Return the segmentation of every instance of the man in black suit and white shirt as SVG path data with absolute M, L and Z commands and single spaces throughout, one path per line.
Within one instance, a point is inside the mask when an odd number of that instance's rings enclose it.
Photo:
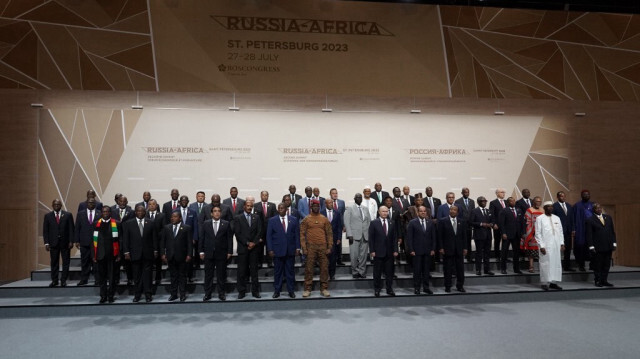
M 226 300 L 225 287 L 227 264 L 227 260 L 230 259 L 233 253 L 233 234 L 230 223 L 228 221 L 221 219 L 221 212 L 220 207 L 214 206 L 211 210 L 211 219 L 206 220 L 199 229 L 199 233 L 198 250 L 200 258 L 204 263 L 205 267 L 205 278 L 204 282 L 205 294 L 202 301 L 207 301 L 211 299 L 213 290 L 215 286 L 213 282 L 215 272 L 217 278 L 218 292 L 218 298 L 223 301 Z
M 424 292 L 429 295 L 433 294 L 429 287 L 430 266 L 430 262 L 435 253 L 437 239 L 436 232 L 436 225 L 430 220 L 426 218 L 427 214 L 427 208 L 422 205 L 418 207 L 418 217 L 411 220 L 407 226 L 406 237 L 406 250 L 408 255 L 412 257 L 413 269 L 414 294 L 419 295 L 421 286 Z
M 303 198 L 302 197 L 302 196 L 296 193 L 297 188 L 296 187 L 295 185 L 291 184 L 288 189 L 289 189 L 289 193 L 286 195 L 289 196 L 291 201 L 291 205 L 293 208 L 297 208 L 298 201 Z
M 506 208 L 506 203 L 505 196 L 506 192 L 504 188 L 497 188 L 495 191 L 496 199 L 492 200 L 489 205 L 489 211 L 494 221 L 493 224 L 494 256 L 497 260 L 501 258 L 501 246 L 502 238 L 501 229 L 499 226 L 499 216 L 502 210 Z
M 231 207 L 223 203 L 219 194 L 216 193 L 211 196 L 211 203 L 206 204 L 203 209 L 198 218 L 199 218 L 198 225 L 203 224 L 204 221 L 211 219 L 211 211 L 213 207 L 219 207 L 221 211 L 221 219 L 231 223 L 233 219 L 234 215 L 232 211 Z
M 92 258 L 93 256 L 93 233 L 94 223 L 101 218 L 101 211 L 96 210 L 96 200 L 90 197 L 87 201 L 85 210 L 78 212 L 76 219 L 75 230 L 75 238 L 76 248 L 80 249 L 81 259 L 81 278 L 77 285 L 80 286 L 88 284 L 89 275 L 93 273 L 95 281 L 97 280 L 96 271 Z
M 562 190 L 556 193 L 558 201 L 553 204 L 553 214 L 559 217 L 563 230 L 564 243 L 565 249 L 563 253 L 562 266 L 564 271 L 575 271 L 575 269 L 571 268 L 571 261 L 570 257 L 573 246 L 573 242 L 575 235 L 575 229 L 573 207 L 565 201 L 566 197 L 565 193 Z
M 372 192 L 371 197 L 376 203 L 378 207 L 378 208 L 383 205 L 384 198 L 389 197 L 389 193 L 385 191 L 382 190 L 382 186 L 380 182 L 376 182 L 374 186 L 374 192 Z
M 492 238 L 492 230 L 495 220 L 490 212 L 486 207 L 487 201 L 485 197 L 481 196 L 477 198 L 478 207 L 471 212 L 470 222 L 473 227 L 473 237 L 476 247 L 475 263 L 476 275 L 482 275 L 481 270 L 483 269 L 485 275 L 495 275 L 490 269 L 490 253 Z
M 94 252 L 93 261 L 97 264 L 100 289 L 100 303 L 104 303 L 108 300 L 112 304 L 115 300 L 115 291 L 117 283 L 116 277 L 120 272 L 114 268 L 119 268 L 119 264 L 121 257 L 121 253 L 120 243 L 122 234 L 122 230 L 120 222 L 111 217 L 111 207 L 104 206 L 102 212 L 102 217 L 94 223 Z
M 75 228 L 72 213 L 62 210 L 62 203 L 58 198 L 52 201 L 52 211 L 48 213 L 44 216 L 43 229 L 43 237 L 46 251 L 50 252 L 51 268 L 51 282 L 49 287 L 54 287 L 58 285 L 59 262 L 60 257 L 62 257 L 62 265 L 63 267 L 60 285 L 64 287 L 67 283 L 70 260 L 70 249 L 72 248 L 74 241 Z
M 238 299 L 244 298 L 246 293 L 246 284 L 247 270 L 251 278 L 251 290 L 253 297 L 260 298 L 260 289 L 258 279 L 258 254 L 257 247 L 260 243 L 261 227 L 261 220 L 258 214 L 252 212 L 254 203 L 251 200 L 244 202 L 244 209 L 242 213 L 235 216 L 232 223 L 232 227 L 237 243 L 237 257 L 238 273 L 237 277 Z
M 467 257 L 468 263 L 472 261 L 471 241 L 472 233 L 473 228 L 470 221 L 472 211 L 475 207 L 475 201 L 469 197 L 470 191 L 468 187 L 463 187 L 461 191 L 462 197 L 456 199 L 454 203 L 459 209 L 459 217 L 465 221 L 469 226 L 467 230 L 467 244 L 468 252 Z
M 123 249 L 125 260 L 131 263 L 132 270 L 135 286 L 133 303 L 140 300 L 143 290 L 144 291 L 146 302 L 152 302 L 152 267 L 154 259 L 158 257 L 158 243 L 156 231 L 153 224 L 154 222 L 145 217 L 146 213 L 144 206 L 141 204 L 135 208 L 135 218 L 129 220 L 122 224 L 123 232 Z
M 150 199 L 149 204 L 149 209 L 146 213 L 146 218 L 150 219 L 153 223 L 153 227 L 156 233 L 156 238 L 159 243 L 160 237 L 163 227 L 165 224 L 165 214 L 160 212 L 158 209 L 158 202 L 154 199 Z M 163 260 L 159 254 L 154 260 L 155 280 L 155 285 L 160 285 L 162 278 L 162 268 Z
M 516 201 L 516 207 L 520 209 L 520 210 L 523 214 L 526 213 L 527 209 L 531 207 L 532 203 L 532 201 L 530 198 L 530 190 L 525 188 L 521 191 L 522 197 L 520 200 Z
M 523 274 L 519 268 L 520 242 L 525 236 L 525 222 L 523 214 L 519 209 L 515 207 L 515 199 L 510 196 L 507 200 L 507 207 L 501 211 L 498 220 L 499 226 L 501 230 L 502 242 L 501 247 L 501 274 L 507 274 L 506 269 L 509 244 L 512 248 L 513 260 L 513 267 L 514 273 Z
M 102 202 L 98 201 L 96 198 L 97 195 L 93 189 L 89 189 L 86 194 L 86 198 L 87 200 L 91 198 L 95 200 L 96 210 L 101 211 L 103 206 Z M 77 213 L 86 210 L 87 206 L 87 204 L 86 200 L 79 203 Z
M 456 274 L 456 287 L 459 292 L 467 292 L 464 288 L 465 275 L 464 272 L 464 258 L 467 254 L 466 233 L 468 226 L 458 215 L 459 211 L 456 206 L 451 206 L 449 212 L 449 216 L 439 219 L 438 224 L 438 239 L 440 252 L 444 257 L 444 262 L 445 292 L 450 293 L 452 284 L 452 276 L 454 269 Z
M 374 293 L 376 297 L 380 297 L 380 292 L 382 288 L 382 273 L 384 270 L 386 282 L 386 291 L 388 295 L 395 296 L 392 286 L 394 274 L 394 260 L 398 255 L 398 243 L 396 235 L 397 232 L 393 224 L 388 218 L 389 211 L 387 207 L 383 205 L 379 208 L 379 218 L 372 220 L 368 230 L 369 251 L 374 263 Z
M 140 202 L 135 205 L 134 208 L 139 205 L 143 205 L 143 206 L 145 209 L 145 211 L 148 211 L 148 202 L 150 201 L 151 197 L 151 195 L 149 191 L 144 191 L 143 194 L 143 201 Z
M 587 244 L 591 252 L 595 254 L 593 269 L 594 270 L 595 286 L 600 287 L 614 287 L 608 280 L 608 276 L 611 263 L 612 252 L 617 249 L 616 236 L 612 219 L 610 216 L 602 213 L 602 206 L 598 203 L 593 203 L 593 216 L 589 217 L 585 222 L 585 231 Z
M 260 192 L 261 201 L 254 204 L 254 213 L 257 213 L 262 221 L 261 225 L 260 244 L 256 249 L 258 250 L 258 266 L 261 267 L 264 262 L 265 256 L 266 236 L 268 220 L 274 216 L 278 214 L 277 209 L 275 204 L 269 201 L 269 195 L 268 191 L 264 190 Z M 272 265 L 271 259 L 269 257 L 268 262 L 270 268 Z
M 230 188 L 230 197 L 225 199 L 224 199 L 223 203 L 229 206 L 231 209 L 234 216 L 243 212 L 245 200 L 242 200 L 244 199 L 238 197 L 238 190 L 235 186 Z
M 116 219 L 119 223 L 123 223 L 135 217 L 134 213 L 130 206 L 128 206 L 128 200 L 126 196 L 122 195 L 118 199 L 116 205 L 112 207 L 112 212 L 111 210 L 112 217 Z M 127 285 L 133 285 L 133 274 L 130 261 L 120 261 L 115 268 L 117 275 L 116 280 L 119 284 L 120 268 L 120 263 L 124 268 L 127 279 Z
M 402 196 L 409 204 L 409 206 L 411 206 L 415 205 L 415 197 L 412 195 L 410 195 L 410 187 L 407 185 L 405 185 L 402 190 L 403 194 Z
M 168 224 L 170 221 L 170 217 L 172 212 L 180 206 L 179 201 L 180 193 L 179 195 L 179 190 L 174 188 L 175 189 L 172 189 L 170 193 L 171 199 L 170 201 L 164 203 L 162 209 L 162 213 L 164 213 L 165 220 L 165 224 Z
M 181 302 L 186 300 L 186 281 L 187 268 L 190 264 L 191 260 L 191 253 L 193 253 L 192 228 L 182 223 L 182 215 L 178 209 L 171 213 L 170 224 L 165 225 L 161 234 L 160 244 L 159 248 L 162 255 L 163 261 L 167 262 L 171 280 L 169 301 L 175 301 L 178 297 L 179 290 Z
M 198 231 L 198 216 L 196 212 L 188 207 L 189 199 L 187 195 L 182 195 L 179 200 L 180 205 L 177 210 L 180 211 L 182 223 L 192 229 L 192 248 L 197 251 Z M 199 270 L 199 255 L 197 260 L 193 259 L 195 255 L 194 253 L 190 253 L 191 260 L 187 267 L 187 278 L 190 283 L 194 281 L 194 267 Z
M 431 218 L 433 219 L 437 218 L 437 211 L 440 205 L 441 205 L 441 201 L 439 198 L 433 197 L 433 191 L 432 187 L 429 186 L 425 188 L 425 192 L 426 196 L 424 199 L 424 204 L 429 210 L 431 214 Z

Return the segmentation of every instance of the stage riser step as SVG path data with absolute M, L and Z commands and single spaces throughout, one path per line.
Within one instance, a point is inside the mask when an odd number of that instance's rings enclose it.
M 92 296 L 99 294 L 99 288 L 93 285 L 92 279 L 89 286 L 76 287 L 76 281 L 70 281 L 68 287 L 64 288 L 60 287 L 48 288 L 45 280 L 42 287 L 14 287 L 6 286 L 0 287 L 0 297 L 54 297 L 67 296 L 71 297 Z M 539 274 L 531 274 L 517 275 L 513 274 L 490 276 L 477 276 L 473 273 L 466 272 L 465 279 L 465 285 L 493 285 L 498 286 L 516 284 L 526 284 L 537 285 L 539 281 Z M 373 284 L 372 273 L 368 273 L 367 279 L 354 280 L 348 277 L 339 277 L 329 283 L 330 289 L 364 289 L 373 290 Z M 564 272 L 562 281 L 569 282 L 581 282 L 591 285 L 594 276 L 591 272 L 581 273 L 572 273 Z M 629 272 L 610 272 L 609 281 L 624 280 L 640 280 L 640 271 L 631 271 Z M 411 277 L 406 275 L 394 280 L 394 288 L 413 288 L 413 281 Z M 196 282 L 188 284 L 188 291 L 198 294 L 204 293 L 203 278 L 198 278 Z M 445 285 L 442 273 L 436 272 L 431 281 L 432 286 L 441 288 Z M 269 278 L 261 278 L 260 282 L 262 291 L 271 292 L 273 288 L 273 280 Z M 229 276 L 226 288 L 227 292 L 236 292 L 236 278 Z M 168 293 L 169 285 L 166 278 L 158 289 L 159 293 Z M 127 292 L 133 295 L 133 290 L 129 287 L 121 285 L 117 288 L 120 293 Z M 303 288 L 303 276 L 296 276 L 296 287 L 299 289 Z M 313 284 L 317 287 L 319 278 L 315 275 Z M 286 285 L 283 283 L 283 291 L 286 291 Z

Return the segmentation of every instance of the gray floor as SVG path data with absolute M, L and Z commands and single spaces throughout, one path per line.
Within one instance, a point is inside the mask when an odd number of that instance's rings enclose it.
M 147 357 L 272 358 L 304 357 L 309 358 L 427 358 L 459 358 L 464 355 L 473 358 L 637 358 L 640 323 L 640 297 L 612 299 L 415 307 L 295 311 L 251 312 L 117 316 L 102 316 L 14 319 L 0 319 L 0 358 L 66 358 Z

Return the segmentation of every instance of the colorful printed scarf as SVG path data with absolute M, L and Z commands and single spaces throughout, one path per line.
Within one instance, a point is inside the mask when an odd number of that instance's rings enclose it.
M 112 237 L 116 240 L 113 241 L 113 253 L 116 258 L 119 254 L 119 242 L 117 239 L 118 237 L 117 224 L 114 218 L 110 219 Z M 96 229 L 93 234 L 93 235 L 94 258 L 98 258 L 97 257 L 98 235 L 100 226 L 104 219 L 100 219 L 96 224 Z

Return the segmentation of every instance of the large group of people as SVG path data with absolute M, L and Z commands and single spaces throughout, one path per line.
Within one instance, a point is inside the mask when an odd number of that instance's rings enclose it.
M 612 218 L 603 213 L 601 204 L 591 202 L 589 190 L 582 190 L 580 201 L 573 205 L 565 202 L 565 192 L 558 192 L 555 203 L 531 196 L 529 189 L 522 190 L 522 198 L 505 197 L 506 190 L 499 188 L 495 191 L 496 198 L 489 203 L 483 196 L 471 200 L 469 188 L 463 188 L 458 199 L 453 192 L 446 192 L 444 203 L 433 195 L 433 189 L 427 186 L 424 193 L 411 194 L 408 186 L 393 188 L 392 192 L 383 191 L 381 183 L 375 183 L 373 190 L 368 186 L 354 196 L 353 203 L 348 206 L 339 198 L 337 189 L 331 188 L 328 199 L 321 196 L 319 188 L 306 187 L 302 196 L 293 184 L 278 204 L 269 201 L 269 193 L 263 190 L 258 201 L 252 196 L 240 198 L 236 187 L 231 187 L 229 197 L 223 200 L 214 193 L 207 204 L 205 192 L 197 192 L 195 203 L 176 189 L 170 191 L 171 199 L 160 206 L 147 190 L 132 209 L 126 196 L 117 193 L 110 207 L 99 202 L 93 189 L 87 192 L 87 200 L 79 203 L 75 223 L 73 214 L 63 210 L 61 200 L 52 200 L 52 211 L 44 216 L 43 239 L 51 260 L 51 286 L 67 286 L 71 250 L 74 245 L 81 251 L 81 276 L 78 286 L 87 285 L 92 272 L 100 289 L 100 303 L 113 302 L 123 267 L 128 285 L 134 288 L 134 302 L 153 300 L 153 284 L 161 284 L 163 263 L 167 265 L 170 276 L 170 301 L 187 299 L 186 283 L 194 281 L 194 271 L 204 265 L 204 301 L 211 300 L 215 288 L 219 300 L 226 300 L 227 266 L 236 250 L 238 300 L 244 298 L 249 290 L 254 298 L 261 298 L 258 269 L 265 264 L 274 268 L 274 298 L 279 298 L 284 280 L 289 298 L 296 298 L 294 266 L 296 256 L 300 256 L 304 270 L 303 298 L 311 296 L 315 266 L 320 267 L 319 288 L 322 296 L 330 297 L 329 282 L 335 279 L 336 265 L 342 265 L 342 233 L 348 242 L 351 272 L 354 279 L 367 278 L 367 261 L 373 261 L 374 296 L 380 296 L 383 285 L 387 295 L 394 296 L 393 284 L 395 263 L 402 258 L 413 271 L 414 294 L 434 294 L 429 283 L 436 262 L 443 262 L 445 292 L 450 292 L 453 285 L 460 292 L 465 292 L 464 261 L 475 262 L 476 275 L 492 275 L 490 260 L 492 246 L 501 274 L 507 274 L 507 262 L 512 262 L 514 273 L 520 274 L 520 252 L 528 258 L 529 272 L 534 272 L 534 261 L 538 259 L 542 290 L 561 290 L 562 271 L 575 271 L 569 264 L 572 249 L 580 272 L 584 270 L 588 260 L 597 287 L 612 286 L 608 279 L 612 251 L 617 248 Z M 472 240 L 475 244 L 475 255 L 472 254 Z M 58 269 L 62 257 L 62 274 Z

